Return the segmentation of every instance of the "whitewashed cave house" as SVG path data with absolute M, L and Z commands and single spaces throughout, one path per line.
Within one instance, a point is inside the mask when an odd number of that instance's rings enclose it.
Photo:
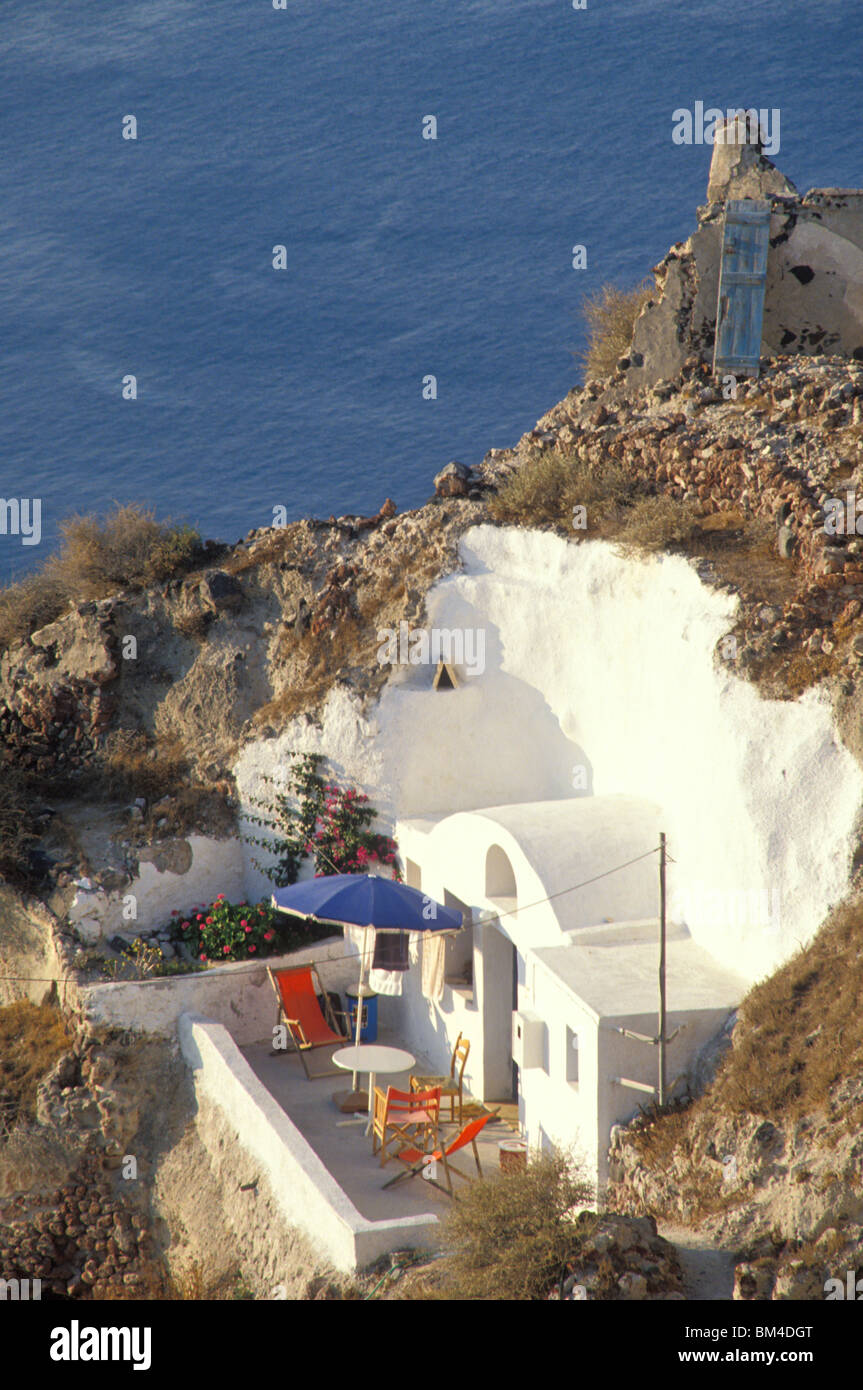
M 737 598 L 705 584 L 685 558 L 666 555 L 633 562 L 600 540 L 571 545 L 556 536 L 517 528 L 479 526 L 460 539 L 460 570 L 443 578 L 426 597 L 429 627 L 485 633 L 482 669 L 455 668 L 456 688 L 435 684 L 433 666 L 395 665 L 375 708 L 363 711 L 347 690 L 335 690 L 319 720 L 299 720 L 281 735 L 245 748 L 236 772 L 244 797 L 260 794 L 262 776 L 287 763 L 293 750 L 324 753 L 338 776 L 363 787 L 398 841 L 405 880 L 437 900 L 462 909 L 469 926 L 447 942 L 442 970 L 422 972 L 424 945 L 417 939 L 399 994 L 380 999 L 381 1024 L 444 1072 L 460 1032 L 472 1043 L 464 1080 L 482 1102 L 515 1101 L 530 1145 L 564 1144 L 578 1149 L 597 1181 L 604 1182 L 611 1129 L 651 1103 L 658 1078 L 657 1048 L 646 1041 L 658 1032 L 658 836 L 665 831 L 669 850 L 667 977 L 667 1080 L 680 1095 L 706 1043 L 720 1032 L 750 984 L 770 973 L 813 936 L 827 909 L 848 891 L 859 833 L 863 770 L 839 737 L 828 697 L 814 689 L 797 700 L 770 701 L 724 668 L 716 650 L 736 618 Z M 733 901 L 769 897 L 771 909 L 739 913 Z M 267 890 L 247 872 L 247 896 Z
M 414 938 L 412 968 L 405 974 L 402 995 L 388 1001 L 388 1013 L 404 1042 L 444 1064 L 460 1032 L 472 1042 L 464 1080 L 469 1093 L 482 1101 L 516 1101 L 524 1135 L 533 1149 L 560 1144 L 578 1154 L 590 1176 L 601 1184 L 607 1179 L 607 1152 L 612 1127 L 651 1101 L 657 1081 L 658 1048 L 636 1038 L 658 1035 L 658 854 L 660 809 L 634 798 L 610 795 L 524 803 L 397 823 L 406 882 L 464 913 L 467 929 L 446 940 L 443 984 L 429 980 L 421 965 L 425 942 Z M 667 1081 L 683 1080 L 696 1053 L 718 1032 L 746 988 L 739 975 L 715 962 L 682 925 L 671 923 L 667 932 L 668 1035 L 676 1034 L 667 1053 Z M 628 867 L 610 875 L 606 869 L 632 860 Z

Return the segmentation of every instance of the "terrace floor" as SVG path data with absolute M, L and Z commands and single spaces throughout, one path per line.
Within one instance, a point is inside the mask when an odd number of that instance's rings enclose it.
M 394 1157 L 381 1167 L 379 1155 L 372 1155 L 372 1135 L 365 1135 L 365 1118 L 359 1122 L 342 1113 L 333 1099 L 334 1093 L 350 1091 L 351 1075 L 343 1071 L 308 1082 L 297 1054 L 283 1052 L 270 1056 L 270 1041 L 242 1046 L 241 1051 L 257 1077 L 293 1122 L 362 1216 L 372 1221 L 430 1214 L 444 1216 L 452 1200 L 420 1175 L 401 1182 L 383 1192 L 382 1185 L 406 1166 Z M 484 1127 L 478 1145 L 484 1176 L 499 1172 L 499 1141 L 516 1137 L 511 1122 L 496 1116 Z M 410 1071 L 377 1078 L 377 1085 L 389 1084 L 408 1090 Z M 470 1146 L 456 1155 L 455 1164 L 467 1173 L 476 1174 Z M 314 1052 L 309 1062 L 311 1073 L 329 1069 L 327 1049 Z M 415 1072 L 430 1074 L 438 1070 L 421 1054 L 416 1055 Z M 400 1040 L 382 1029 L 377 1041 L 384 1045 L 405 1046 Z M 441 1138 L 448 1143 L 458 1132 L 458 1125 L 441 1125 Z M 361 1075 L 360 1086 L 367 1087 L 368 1075 Z M 513 1107 L 500 1107 L 509 1117 Z M 458 1188 L 466 1186 L 455 1179 Z M 450 1112 L 447 1101 L 443 1111 Z

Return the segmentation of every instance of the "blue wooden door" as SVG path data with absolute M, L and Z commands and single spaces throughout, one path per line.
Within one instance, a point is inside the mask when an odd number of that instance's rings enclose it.
M 757 376 L 759 370 L 763 307 L 768 250 L 771 206 L 767 200 L 729 200 L 726 207 L 721 260 L 714 356 L 714 372 Z

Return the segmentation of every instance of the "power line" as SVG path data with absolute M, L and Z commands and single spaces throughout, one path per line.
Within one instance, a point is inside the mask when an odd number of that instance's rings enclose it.
M 485 916 L 481 919 L 484 924 L 489 924 L 509 915 L 516 915 L 529 909 L 555 900 L 560 897 L 589 885 L 622 870 L 659 852 L 660 846 L 642 854 L 620 865 L 616 866 L 577 884 L 529 904 L 520 905 L 515 908 L 504 911 L 491 917 Z
M 659 853 L 660 847 L 658 846 L 622 864 L 613 867 L 577 884 L 538 900 L 503 911 L 492 916 L 483 916 L 481 920 L 483 925 L 488 925 L 507 917 L 547 903 L 599 881 L 655 854 Z M 32 982 L 59 983 L 64 977 L 23 977 L 0 975 L 0 979 L 11 982 Z M 342 960 L 356 959 L 356 953 L 352 952 L 339 956 L 334 956 L 310 961 L 305 963 L 313 966 L 324 965 Z M 142 983 L 142 980 L 124 980 L 122 981 L 106 981 L 103 983 Z M 180 976 L 151 976 L 152 979 L 180 978 Z M 234 963 L 256 965 L 257 961 L 233 962 Z M 209 972 L 203 971 L 191 971 L 187 974 L 204 974 Z

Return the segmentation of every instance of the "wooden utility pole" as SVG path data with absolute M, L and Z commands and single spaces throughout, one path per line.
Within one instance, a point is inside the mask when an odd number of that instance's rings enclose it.
M 666 1097 L 666 913 L 666 835 L 661 831 L 660 836 L 659 892 L 660 896 L 660 949 L 659 972 L 659 1018 L 658 1035 L 659 1057 L 658 1102 L 660 1107 L 664 1106 Z
M 658 1030 L 656 1036 L 648 1037 L 622 1026 L 615 1028 L 622 1035 L 640 1043 L 658 1047 L 658 1086 L 653 1086 L 621 1076 L 614 1078 L 617 1083 L 630 1088 L 648 1093 L 654 1097 L 659 1106 L 664 1106 L 668 1095 L 682 1078 L 682 1073 L 673 1079 L 669 1088 L 666 1078 L 666 1059 L 667 1047 L 687 1025 L 682 1023 L 669 1037 L 667 1033 L 666 982 L 666 874 L 667 854 L 665 833 L 660 833 L 659 891 L 660 901 L 659 921 L 660 927 L 659 992 Z

